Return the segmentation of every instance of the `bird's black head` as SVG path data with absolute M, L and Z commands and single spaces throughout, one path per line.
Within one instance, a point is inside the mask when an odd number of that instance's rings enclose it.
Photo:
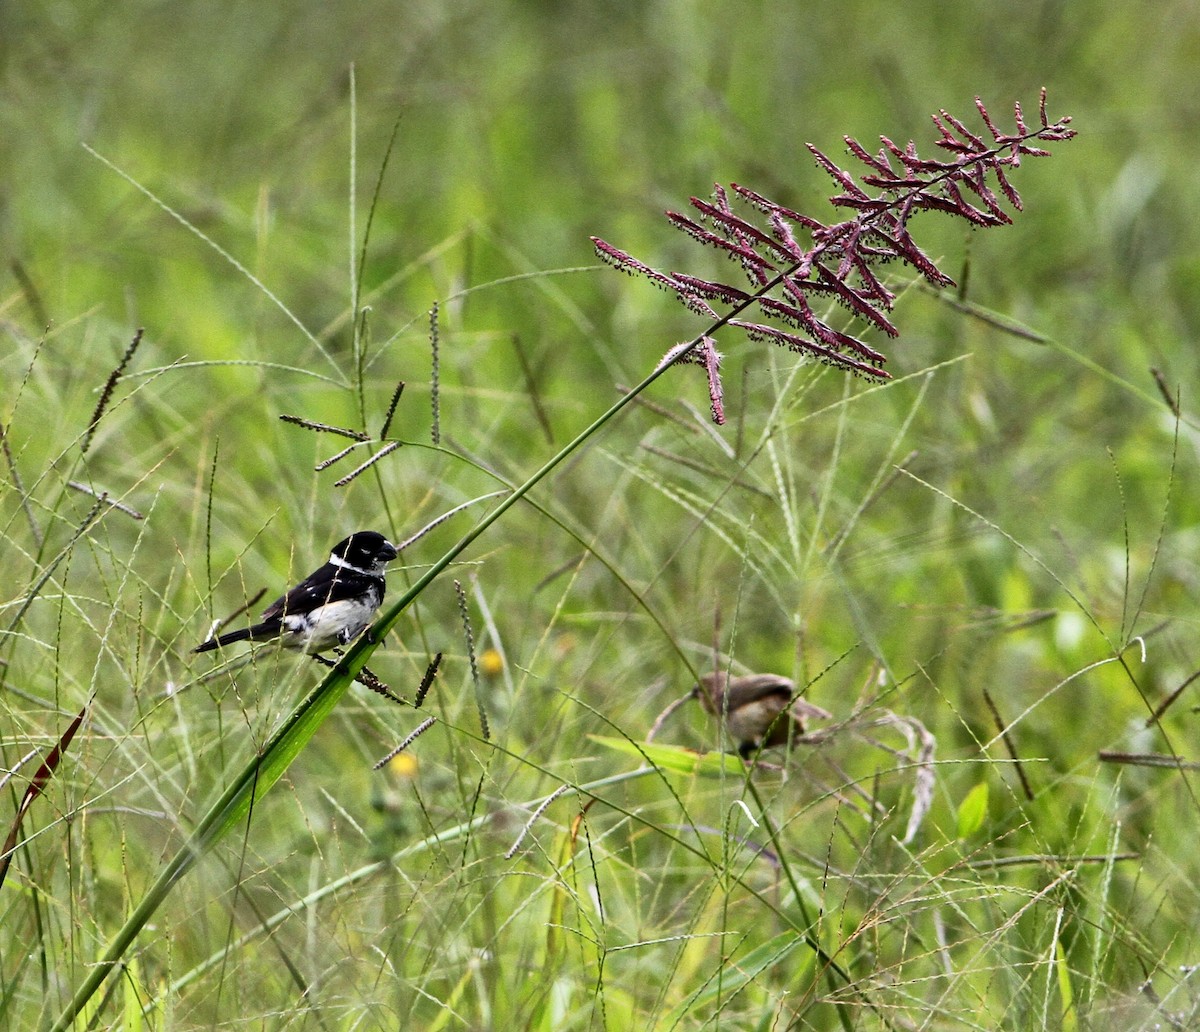
M 332 557 L 353 568 L 367 572 L 381 574 L 387 562 L 396 558 L 398 554 L 397 550 L 382 534 L 372 531 L 360 531 L 352 534 L 334 547 Z

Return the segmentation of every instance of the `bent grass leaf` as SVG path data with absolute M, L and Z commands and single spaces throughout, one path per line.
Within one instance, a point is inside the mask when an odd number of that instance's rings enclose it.
M 661 770 L 680 774 L 706 777 L 743 776 L 747 767 L 736 754 L 713 752 L 701 753 L 681 747 L 634 741 L 622 738 L 589 734 L 589 739 L 607 748 L 652 763 Z
M 6 840 L 0 850 L 0 888 L 4 884 L 10 864 L 18 843 L 21 825 L 28 811 L 55 773 L 71 742 L 86 716 L 91 704 L 90 700 L 70 722 L 58 741 L 46 756 L 32 777 L 19 804 Z
M 989 795 L 988 783 L 982 781 L 970 790 L 959 805 L 957 813 L 957 836 L 960 840 L 969 838 L 979 831 L 983 824 L 987 814 Z

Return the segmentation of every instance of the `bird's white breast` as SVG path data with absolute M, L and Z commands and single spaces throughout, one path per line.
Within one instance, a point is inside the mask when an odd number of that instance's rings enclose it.
M 285 641 L 287 647 L 310 653 L 322 652 L 334 646 L 348 643 L 364 631 L 370 623 L 378 606 L 370 604 L 375 599 L 363 600 L 350 599 L 328 603 L 307 614 L 286 615 L 282 620 L 287 630 Z

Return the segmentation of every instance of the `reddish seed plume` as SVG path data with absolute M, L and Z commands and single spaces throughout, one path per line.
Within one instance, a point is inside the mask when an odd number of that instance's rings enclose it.
M 717 325 L 734 326 L 753 340 L 776 344 L 861 376 L 886 380 L 885 356 L 855 334 L 835 327 L 813 309 L 814 298 L 835 303 L 871 329 L 893 338 L 899 332 L 888 316 L 897 298 L 878 271 L 886 263 L 904 264 L 939 289 L 955 283 L 914 241 L 907 224 L 916 211 L 940 212 L 984 228 L 1008 224 L 1023 205 L 1008 176 L 1023 158 L 1049 155 L 1043 144 L 1074 138 L 1069 117 L 1049 121 L 1044 88 L 1039 97 L 1039 127 L 1028 128 L 1019 103 L 1014 106 L 1015 133 L 1002 130 L 979 97 L 974 105 L 987 134 L 977 133 L 945 109 L 932 116 L 940 159 L 922 158 L 913 140 L 902 146 L 883 135 L 874 154 L 851 137 L 844 138 L 851 157 L 866 169 L 856 177 L 815 146 L 807 145 L 819 167 L 829 175 L 838 191 L 829 201 L 850 216 L 829 224 L 778 203 L 747 187 L 716 185 L 712 200 L 690 199 L 699 219 L 668 211 L 670 223 L 699 243 L 713 248 L 741 267 L 751 291 L 709 278 L 657 271 L 607 242 L 592 238 L 600 259 L 629 274 L 643 277 L 675 294 L 686 307 Z M 669 351 L 662 364 L 701 364 L 706 370 L 714 422 L 724 422 L 719 353 L 710 335 L 715 329 Z M 752 307 L 790 330 L 737 318 Z M 733 209 L 730 195 L 756 213 L 759 226 Z M 713 306 L 727 307 L 723 316 Z

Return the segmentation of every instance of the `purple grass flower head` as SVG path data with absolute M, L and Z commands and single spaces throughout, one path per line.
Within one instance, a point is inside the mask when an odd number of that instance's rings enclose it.
M 1023 204 L 1008 175 L 1027 157 L 1049 156 L 1042 144 L 1074 138 L 1069 116 L 1049 122 L 1045 89 L 1041 90 L 1037 127 L 1028 127 L 1019 103 L 1014 105 L 1015 132 L 1002 132 L 978 96 L 974 102 L 987 133 L 978 134 L 944 110 L 931 117 L 940 137 L 934 143 L 949 157 L 921 158 L 913 141 L 902 147 L 883 135 L 880 149 L 873 154 L 851 137 L 844 137 L 850 155 L 866 168 L 855 177 L 810 143 L 809 150 L 839 190 L 829 201 L 850 216 L 828 224 L 775 202 L 744 186 L 715 187 L 712 200 L 690 198 L 694 216 L 668 210 L 667 221 L 697 242 L 713 248 L 741 267 L 749 288 L 682 273 L 659 271 L 600 238 L 592 238 L 599 258 L 626 273 L 647 278 L 711 324 L 700 335 L 669 350 L 659 365 L 698 364 L 706 369 L 713 419 L 718 424 L 725 422 L 719 353 L 712 335 L 727 325 L 743 331 L 750 340 L 774 344 L 875 381 L 890 379 L 884 355 L 860 337 L 871 328 L 893 338 L 900 333 L 889 317 L 897 298 L 878 271 L 883 264 L 901 262 L 939 290 L 955 284 L 915 242 L 907 225 L 918 211 L 938 211 L 982 228 L 1009 224 Z M 853 332 L 838 329 L 830 323 L 837 306 L 865 326 Z M 730 194 L 760 220 L 760 225 L 732 208 Z

